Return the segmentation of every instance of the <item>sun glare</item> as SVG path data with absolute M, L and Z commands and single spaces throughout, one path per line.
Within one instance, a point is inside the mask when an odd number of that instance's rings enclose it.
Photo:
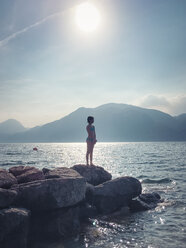
M 87 32 L 91 32 L 95 30 L 96 30 L 100 23 L 100 14 L 97 8 L 93 5 L 87 2 L 81 4 L 76 7 L 75 16 L 75 20 L 77 25 L 80 29 L 81 30 Z

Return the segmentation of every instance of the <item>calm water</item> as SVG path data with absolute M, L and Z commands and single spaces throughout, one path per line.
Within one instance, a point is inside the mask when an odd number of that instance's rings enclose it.
M 186 142 L 160 142 L 156 143 L 98 143 L 95 148 L 94 155 L 94 164 L 102 166 L 107 170 L 112 173 L 114 179 L 119 176 L 132 176 L 137 178 L 142 182 L 143 192 L 149 192 L 156 191 L 166 200 L 153 210 L 125 216 L 108 221 L 104 220 L 92 220 L 92 224 L 88 228 L 87 233 L 74 240 L 69 241 L 65 244 L 57 244 L 45 245 L 45 247 L 56 248 L 82 248 L 86 247 L 95 248 L 100 247 L 104 248 L 137 247 L 146 247 L 150 248 L 167 247 L 186 247 Z M 29 165 L 41 168 L 45 167 L 52 168 L 63 166 L 70 167 L 79 163 L 85 163 L 85 159 L 86 145 L 81 143 L 63 144 L 65 143 L 49 143 L 45 144 L 0 144 L 0 168 L 7 168 L 18 165 Z M 32 150 L 34 146 L 38 146 L 38 152 Z

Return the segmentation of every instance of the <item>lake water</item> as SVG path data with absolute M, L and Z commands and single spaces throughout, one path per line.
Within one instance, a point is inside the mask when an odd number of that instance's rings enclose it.
M 90 225 L 89 230 L 92 234 L 82 234 L 79 238 L 64 243 L 53 244 L 44 247 L 57 248 L 83 248 L 88 247 L 93 248 L 102 247 L 100 248 L 140 247 L 157 248 L 161 247 L 165 248 L 186 247 L 186 142 L 151 142 L 145 143 L 141 142 L 139 143 L 97 143 L 94 152 L 94 164 L 103 167 L 111 173 L 114 178 L 121 176 L 131 176 L 135 177 L 141 181 L 144 193 L 155 191 L 159 193 L 164 200 L 157 208 L 149 211 L 132 214 L 118 218 L 109 221 L 103 220 L 102 221 L 94 219 Z M 0 144 L 0 168 L 7 168 L 18 165 L 26 165 L 35 166 L 39 168 L 47 167 L 52 168 L 63 166 L 70 167 L 76 164 L 85 163 L 86 143 L 54 143 L 26 144 Z M 38 151 L 33 151 L 34 146 L 38 146 Z

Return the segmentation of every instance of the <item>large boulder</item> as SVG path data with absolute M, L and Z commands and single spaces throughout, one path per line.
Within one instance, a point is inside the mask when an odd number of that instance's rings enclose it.
M 6 170 L 4 169 L 0 169 L 0 188 L 9 188 L 12 186 L 10 185 L 17 184 L 17 181 L 15 177 L 13 176 L 15 175 L 13 175 Z
M 133 212 L 149 210 L 157 207 L 158 203 L 162 202 L 162 200 L 159 194 L 155 192 L 151 193 L 148 193 L 139 195 L 138 197 L 130 202 L 130 210 Z
M 9 208 L 10 209 L 6 209 L 0 210 L 0 247 L 5 248 L 14 248 L 12 247 L 26 248 L 27 246 L 27 239 L 29 224 L 29 211 L 25 209 Z
M 80 175 L 84 177 L 88 183 L 94 185 L 98 185 L 103 183 L 112 179 L 112 175 L 101 167 L 97 166 L 86 165 L 78 164 L 73 166 L 72 169 L 77 171 Z
M 136 197 L 141 194 L 142 189 L 141 184 L 138 180 L 132 177 L 120 177 L 97 186 L 95 186 L 93 190 L 89 192 L 89 199 L 92 191 L 92 199 L 93 205 L 95 205 L 100 213 L 103 214 L 108 214 L 113 212 L 116 211 L 122 207 L 127 206 L 128 206 L 131 201 L 134 197 Z
M 24 183 L 39 180 L 41 180 L 45 179 L 43 172 L 38 169 L 34 167 L 26 166 L 20 166 L 16 167 L 13 167 L 8 170 L 17 178 L 18 183 Z
M 0 188 L 0 209 L 3 208 L 10 206 L 14 201 L 17 195 L 17 192 L 15 190 L 5 189 Z
M 78 175 L 78 177 L 81 175 L 74 170 L 69 168 L 63 167 L 58 167 L 58 168 L 51 170 L 53 169 L 43 168 L 42 170 L 46 179 L 57 178 L 64 178 L 64 179 L 77 177 Z
M 62 168 L 61 173 L 59 178 L 51 178 L 43 180 L 31 182 L 15 185 L 11 188 L 19 192 L 15 202 L 16 206 L 21 206 L 29 209 L 35 211 L 48 210 L 61 208 L 65 207 L 72 206 L 83 200 L 85 197 L 86 186 L 86 182 L 84 178 L 77 173 L 77 172 L 70 169 L 65 168 L 66 174 L 65 173 L 62 175 Z M 68 174 L 67 172 L 68 169 Z

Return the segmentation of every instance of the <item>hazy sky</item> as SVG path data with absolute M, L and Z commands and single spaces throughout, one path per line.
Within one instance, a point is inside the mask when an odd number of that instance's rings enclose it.
M 80 107 L 95 107 L 102 104 L 111 102 L 132 104 L 149 108 L 159 109 L 173 115 L 177 115 L 186 112 L 186 0 L 93 0 L 88 2 L 93 4 L 98 10 L 101 18 L 100 25 L 92 32 L 87 33 L 79 29 L 75 20 L 75 10 L 77 5 L 86 1 L 70 0 L 0 0 L 0 122 L 10 118 L 15 118 L 28 127 L 39 125 L 61 118 Z

